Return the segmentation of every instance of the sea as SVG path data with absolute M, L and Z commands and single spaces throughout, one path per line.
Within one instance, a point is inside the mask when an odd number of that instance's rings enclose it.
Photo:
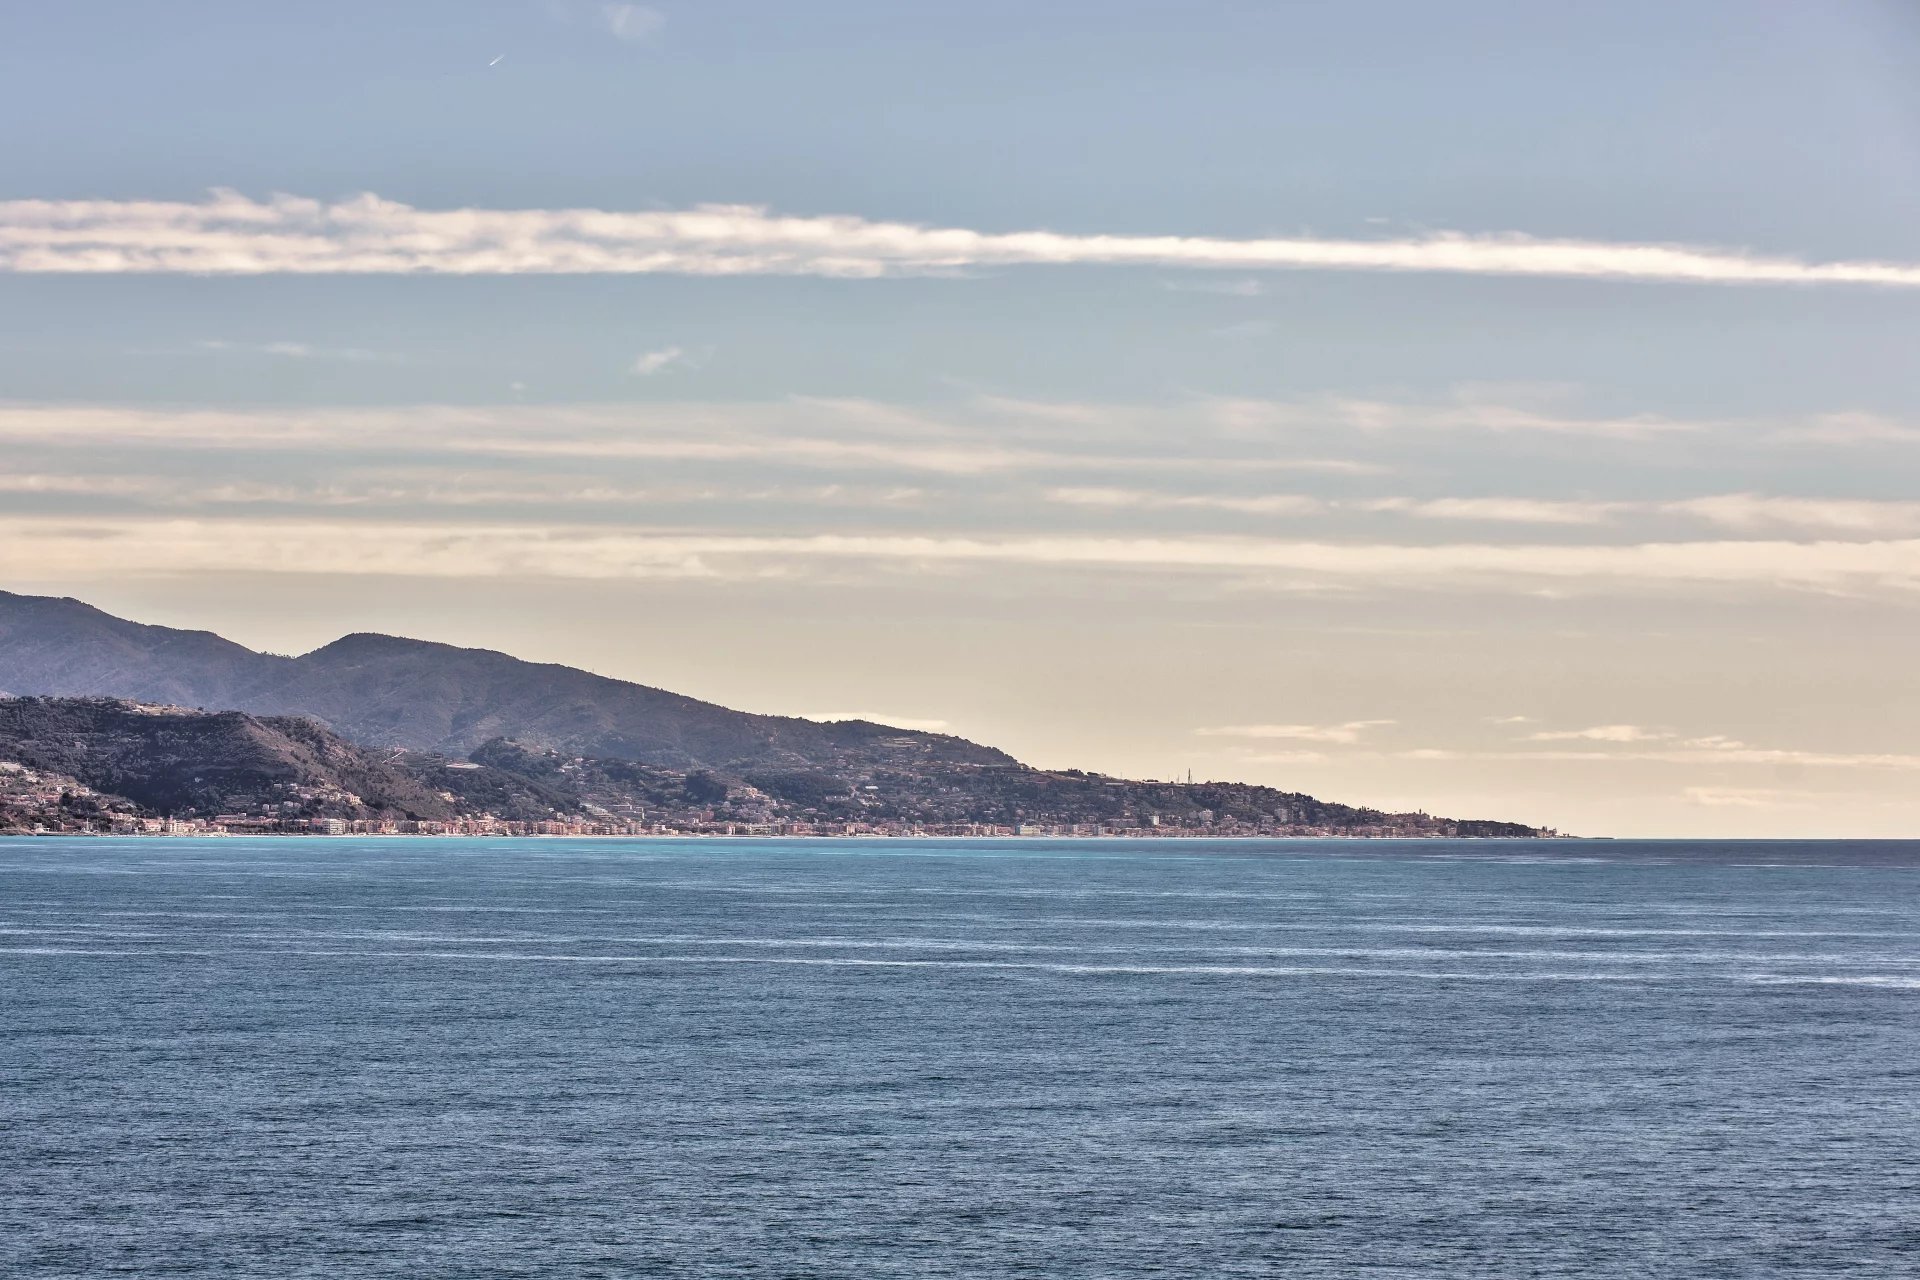
M 0 841 L 0 1275 L 26 1277 L 1878 1277 L 1920 1274 L 1920 843 L 704 840 L 22 838 Z

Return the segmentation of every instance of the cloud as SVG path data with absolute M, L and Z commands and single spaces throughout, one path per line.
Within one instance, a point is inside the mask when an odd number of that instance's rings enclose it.
M 1106 509 L 1198 509 L 1262 515 L 1307 515 L 1327 510 L 1328 504 L 1320 499 L 1299 495 L 1268 495 L 1246 496 L 1171 494 L 1110 487 L 1056 487 L 1047 490 L 1044 495 L 1048 501 L 1065 505 Z
M 1512 763 L 1573 762 L 1606 764 L 1653 763 L 1716 767 L 1725 765 L 1798 766 L 1826 768 L 1900 771 L 1920 771 L 1920 755 L 1899 753 L 1833 752 L 1792 749 L 1740 747 L 1709 749 L 1689 748 L 1683 744 L 1668 748 L 1624 750 L 1575 750 L 1561 749 L 1484 751 L 1444 748 L 1420 748 L 1390 754 L 1392 759 L 1424 761 L 1492 761 Z
M 630 368 L 632 375 L 640 377 L 651 377 L 675 365 L 690 363 L 685 351 L 680 346 L 669 346 L 657 350 L 644 352 L 635 359 Z
M 1695 498 L 1664 504 L 1660 509 L 1724 528 L 1746 531 L 1796 529 L 1868 535 L 1920 535 L 1920 502 L 1786 497 L 1742 493 Z
M 38 494 L 98 497 L 123 497 L 149 494 L 164 489 L 164 482 L 155 477 L 135 476 L 106 476 L 95 474 L 45 474 L 0 472 L 0 492 L 20 494 Z
M 1266 285 L 1259 279 L 1247 277 L 1233 280 L 1170 280 L 1161 282 L 1164 289 L 1173 292 L 1188 292 L 1247 298 L 1262 296 L 1266 291 Z
M 1403 496 L 1338 499 L 1283 494 L 1247 496 L 1090 486 L 1061 486 L 1045 491 L 1047 501 L 1079 507 L 1148 510 L 1212 510 L 1251 515 L 1315 515 L 1341 511 L 1402 516 L 1425 520 L 1596 528 L 1629 517 L 1670 518 L 1748 533 L 1793 530 L 1856 536 L 1920 536 L 1920 502 L 1900 500 L 1835 499 L 1733 494 L 1664 501 L 1479 497 L 1418 498 Z
M 1383 510 L 1401 510 L 1420 518 L 1505 523 L 1564 525 L 1591 525 L 1603 523 L 1632 504 L 1588 501 L 1544 500 L 1520 498 L 1443 498 L 1407 502 L 1402 506 L 1379 507 Z
M 1241 432 L 1265 432 L 1335 428 L 1367 433 L 1415 431 L 1558 435 L 1635 440 L 1658 436 L 1695 433 L 1731 425 L 1725 422 L 1676 419 L 1648 413 L 1616 417 L 1582 417 L 1462 392 L 1440 403 L 1418 403 L 1340 396 L 1295 400 L 1215 398 L 1205 402 L 1209 416 L 1217 426 Z
M 1250 764 L 1278 764 L 1293 765 L 1319 763 L 1331 759 L 1326 752 L 1311 750 L 1264 752 L 1233 756 L 1235 762 Z
M 1528 735 L 1529 741 L 1589 741 L 1615 743 L 1636 743 L 1668 739 L 1674 735 L 1627 724 L 1608 724 L 1572 730 L 1540 731 Z
M 632 43 L 641 43 L 649 40 L 663 28 L 666 22 L 666 14 L 647 6 L 629 3 L 607 3 L 601 5 L 599 13 L 601 25 L 618 39 Z
M 351 347 L 330 347 L 295 341 L 239 342 L 222 339 L 203 339 L 193 342 L 194 347 L 207 351 L 248 353 L 307 360 L 333 360 L 357 363 L 398 362 L 398 357 L 363 348 Z
M 1271 573 L 1312 582 L 1414 590 L 1631 591 L 1709 587 L 1912 595 L 1920 590 L 1920 540 L 1864 542 L 1678 542 L 1615 546 L 1329 543 L 1253 538 L 931 534 L 903 532 L 813 533 L 692 532 L 582 525 L 393 523 L 377 521 L 167 520 L 121 517 L 0 517 L 0 576 L 37 581 L 104 574 L 225 572 L 376 573 L 442 577 L 644 578 L 668 570 L 745 579 L 832 565 L 892 569 L 1023 567 L 1071 572 L 1114 571 L 1241 577 Z
M 1357 499 L 1327 499 L 1295 494 L 1248 495 L 1186 494 L 1124 488 L 1063 486 L 1045 490 L 1045 499 L 1058 504 L 1104 509 L 1209 510 L 1264 516 L 1306 516 L 1338 511 L 1405 515 L 1425 519 L 1558 525 L 1594 525 L 1645 504 L 1583 501 L 1559 501 L 1513 498 L 1459 498 L 1419 499 L 1400 497 Z
M 916 409 L 865 401 L 790 399 L 764 402 L 585 405 L 410 406 L 381 408 L 153 409 L 108 405 L 0 405 L 0 444 L 38 444 L 54 448 L 135 447 L 250 451 L 341 450 L 410 454 L 423 452 L 484 457 L 745 463 L 831 469 L 857 468 L 950 475 L 1208 471 L 1226 464 L 1241 472 L 1290 471 L 1367 474 L 1380 470 L 1371 464 L 1240 451 L 1225 457 L 1192 452 L 1190 442 L 1133 427 L 1124 411 L 1118 428 L 1095 420 L 1062 436 L 1061 423 L 1045 423 L 1038 432 L 991 411 L 952 418 Z
M 1194 732 L 1201 736 L 1238 737 L 1256 739 L 1281 739 L 1346 744 L 1356 743 L 1368 729 L 1397 723 L 1389 718 L 1351 721 L 1333 725 L 1287 724 L 1269 724 L 1235 725 L 1198 729 Z
M 284 194 L 261 200 L 218 189 L 201 202 L 30 199 L 0 201 L 0 269 L 12 272 L 258 274 L 580 274 L 809 275 L 856 278 L 953 273 L 980 267 L 1103 265 L 1238 271 L 1301 270 L 1407 272 L 1724 285 L 1864 285 L 1920 288 L 1920 263 L 1892 261 L 1813 261 L 1718 247 L 1546 239 L 1517 234 L 1435 233 L 1395 239 L 1343 239 L 1308 236 L 1244 239 L 1173 235 L 1088 234 L 1033 230 L 1004 233 L 871 220 L 852 215 L 789 216 L 751 205 L 708 205 L 675 211 L 620 212 L 591 209 L 422 209 L 368 194 L 332 203 Z M 618 6 L 624 28 L 646 27 L 640 7 Z
M 947 720 L 893 716 L 885 713 L 859 711 L 855 712 L 814 712 L 804 713 L 801 718 L 825 722 L 863 721 L 903 729 L 937 733 L 947 731 L 950 726 Z
M 1780 433 L 1781 440 L 1814 445 L 1843 445 L 1908 444 L 1920 442 L 1920 428 L 1875 414 L 1856 412 L 1823 414 Z
M 326 482 L 217 481 L 203 475 L 0 473 L 0 493 L 112 499 L 138 498 L 153 506 L 177 509 L 254 505 L 338 507 L 530 507 L 647 507 L 763 504 L 837 508 L 906 508 L 921 503 L 926 491 L 908 486 L 859 486 L 843 484 L 670 484 L 624 485 L 569 475 L 517 475 L 507 484 L 430 471 L 413 474 L 384 467 L 373 473 L 352 472 Z
M 1814 802 L 1815 794 L 1806 792 L 1759 788 L 1741 788 L 1706 786 L 1690 786 L 1682 789 L 1681 798 L 1687 803 L 1706 807 L 1758 809 L 1803 808 Z

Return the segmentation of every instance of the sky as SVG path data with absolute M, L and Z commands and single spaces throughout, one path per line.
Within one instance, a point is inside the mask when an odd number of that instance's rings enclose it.
M 0 8 L 0 583 L 0 588 L 77 597 L 137 620 L 210 629 L 271 652 L 303 652 L 348 631 L 386 631 L 563 662 L 760 712 L 872 718 L 964 734 L 1043 766 L 1266 783 L 1345 802 L 1538 823 L 1581 835 L 1920 835 L 1920 379 L 1920 12 L 1897 0 L 1233 3 L 616 3 L 534 0 L 286 5 L 74 1 Z

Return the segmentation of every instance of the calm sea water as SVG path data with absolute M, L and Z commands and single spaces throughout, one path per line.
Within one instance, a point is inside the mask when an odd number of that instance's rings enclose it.
M 1920 844 L 455 841 L 0 840 L 0 1271 L 9 1276 L 1589 1277 L 1894 1275 L 1920 1268 Z

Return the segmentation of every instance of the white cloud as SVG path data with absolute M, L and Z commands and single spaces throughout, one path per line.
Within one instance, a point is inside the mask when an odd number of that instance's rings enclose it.
M 1630 440 L 1699 432 L 1733 425 L 1725 422 L 1676 419 L 1650 413 L 1612 417 L 1585 417 L 1492 398 L 1473 388 L 1462 388 L 1451 400 L 1432 403 L 1378 400 L 1339 395 L 1297 401 L 1216 397 L 1204 402 L 1215 425 L 1243 433 L 1335 428 L 1367 433 L 1404 432 L 1463 432 L 1581 436 Z
M 1236 495 L 1179 493 L 1111 487 L 1061 486 L 1045 491 L 1047 500 L 1064 505 L 1107 509 L 1212 510 L 1252 515 L 1305 516 L 1343 510 L 1377 514 L 1399 514 L 1425 519 L 1559 525 L 1591 525 L 1603 523 L 1619 512 L 1632 509 L 1638 504 L 1626 503 L 1498 498 L 1458 498 L 1418 499 L 1403 497 L 1356 499 L 1324 499 L 1298 494 Z
M 1017 566 L 1077 572 L 1094 570 L 1228 575 L 1276 573 L 1311 581 L 1425 590 L 1536 591 L 1548 586 L 1618 592 L 1703 587 L 1912 595 L 1920 589 L 1920 540 L 1863 542 L 1678 542 L 1622 546 L 1337 544 L 1256 538 L 1053 535 L 978 536 L 887 532 L 788 534 L 698 532 L 573 525 L 467 525 L 362 521 L 154 520 L 125 517 L 0 517 L 0 576 L 37 581 L 110 573 L 270 572 L 373 573 L 452 577 L 638 578 L 674 570 L 747 578 L 814 565 L 924 567 Z
M 1170 280 L 1161 282 L 1164 288 L 1173 292 L 1193 292 L 1245 298 L 1262 296 L 1266 291 L 1265 283 L 1255 278 L 1245 277 L 1231 280 Z
M 1746 532 L 1785 529 L 1815 530 L 1835 533 L 1900 536 L 1920 533 L 1920 502 L 1766 496 L 1743 493 L 1694 498 L 1665 504 L 1661 509 L 1717 526 Z
M 1088 439 L 1059 440 L 1060 424 L 1048 423 L 1038 433 L 989 411 L 953 419 L 911 408 L 871 402 L 793 399 L 764 402 L 577 405 L 414 406 L 389 408 L 150 409 L 108 405 L 0 405 L 0 442 L 33 443 L 59 448 L 158 445 L 178 449 L 426 451 L 492 457 L 734 462 L 830 469 L 860 468 L 968 476 L 1013 472 L 1205 472 L 1227 464 L 1242 472 L 1287 471 L 1370 474 L 1378 467 L 1339 460 L 1276 456 L 1266 450 L 1223 457 L 1167 452 L 1186 443 L 1146 433 L 1109 432 L 1088 424 Z
M 1331 725 L 1291 724 L 1267 724 L 1235 725 L 1198 729 L 1194 732 L 1201 736 L 1237 737 L 1255 739 L 1281 739 L 1344 744 L 1356 743 L 1369 729 L 1395 724 L 1390 718 L 1352 721 Z
M 1247 496 L 1090 486 L 1065 486 L 1048 489 L 1044 496 L 1051 502 L 1082 507 L 1167 510 L 1180 509 L 1216 510 L 1251 515 L 1312 515 L 1343 511 L 1445 521 L 1579 527 L 1597 527 L 1635 516 L 1673 518 L 1744 532 L 1799 530 L 1846 535 L 1897 536 L 1920 534 L 1920 502 L 1852 499 L 1845 500 L 1736 494 L 1663 501 L 1481 497 L 1416 498 L 1407 496 L 1329 499 L 1293 494 Z
M 669 346 L 664 348 L 642 353 L 635 359 L 630 368 L 632 375 L 640 377 L 651 377 L 675 365 L 689 363 L 687 354 L 680 346 Z
M 293 359 L 332 360 L 359 363 L 398 362 L 398 357 L 359 347 L 332 347 L 294 341 L 240 342 L 223 339 L 202 339 L 192 345 L 204 351 L 234 352 L 269 355 Z
M 783 216 L 758 206 L 712 205 L 679 211 L 617 212 L 591 209 L 423 210 L 368 194 L 332 203 L 288 195 L 256 200 L 222 189 L 201 202 L 27 199 L 0 202 L 0 269 L 15 272 L 251 274 L 298 273 L 503 274 L 654 273 L 874 277 L 1020 265 L 1121 265 L 1245 271 L 1293 269 L 1438 273 L 1726 284 L 1865 285 L 1920 288 L 1920 262 L 1814 261 L 1716 247 L 1539 239 L 1517 234 L 1436 233 L 1397 239 L 1339 239 L 1308 236 L 1240 240 L 1172 235 L 1075 234 L 1038 230 L 1004 233 L 869 220 L 853 215 Z
M 666 22 L 666 15 L 659 10 L 643 5 L 628 3 L 605 3 L 600 6 L 601 25 L 618 39 L 632 43 L 640 43 L 649 40 L 663 28 Z
M 1528 741 L 1589 741 L 1615 743 L 1636 743 L 1667 739 L 1672 737 L 1670 733 L 1648 730 L 1631 724 L 1607 724 L 1572 730 L 1540 731 L 1528 735 Z
M 143 496 L 164 491 L 167 482 L 156 477 L 118 475 L 0 472 L 0 493 L 95 498 L 123 498 Z
M 1813 798 L 1808 792 L 1761 788 L 1743 788 L 1708 786 L 1690 786 L 1682 789 L 1681 798 L 1688 803 L 1705 807 L 1759 809 L 1802 808 L 1812 803 Z
M 1546 500 L 1519 498 L 1441 498 L 1408 502 L 1403 506 L 1384 509 L 1399 509 L 1419 518 L 1504 523 L 1564 525 L 1591 525 L 1604 523 L 1630 504 L 1590 501 Z
M 1685 741 L 1668 747 L 1599 750 L 1549 749 L 1487 751 L 1449 748 L 1421 748 L 1388 753 L 1378 758 L 1416 761 L 1534 763 L 1590 763 L 1612 765 L 1651 763 L 1712 767 L 1728 765 L 1787 766 L 1885 771 L 1920 771 L 1920 755 L 1883 752 L 1837 752 L 1797 749 L 1750 747 L 1723 739 L 1714 739 L 1723 745 L 1701 747 Z
M 1293 765 L 1319 763 L 1331 759 L 1326 752 L 1311 750 L 1265 752 L 1237 755 L 1232 758 L 1238 763 L 1249 764 L 1278 764 Z
M 851 712 L 814 712 L 804 713 L 801 718 L 826 722 L 864 721 L 897 728 L 930 732 L 946 732 L 950 726 L 947 720 L 896 716 L 878 712 L 855 711 Z
M 1301 495 L 1264 495 L 1250 496 L 1170 494 L 1110 487 L 1056 487 L 1046 491 L 1045 498 L 1058 504 L 1105 509 L 1202 509 L 1264 515 L 1300 515 L 1321 512 L 1327 508 L 1325 501 Z
M 1630 516 L 1673 518 L 1743 532 L 1802 530 L 1849 535 L 1894 536 L 1920 534 L 1920 502 L 1908 500 L 1842 499 L 1738 493 L 1661 501 L 1614 499 L 1570 499 L 1500 496 L 1418 498 L 1407 496 L 1323 499 L 1294 495 L 1245 496 L 1104 487 L 1058 487 L 1047 492 L 1049 500 L 1070 505 L 1151 509 L 1200 508 L 1255 514 L 1304 514 L 1341 510 L 1448 521 L 1577 526 L 1602 526 Z M 1315 464 L 1304 460 L 1299 467 L 1312 470 Z M 1330 470 L 1351 464 L 1324 464 Z
M 198 473 L 178 476 L 35 473 L 0 474 L 0 493 L 119 499 L 134 497 L 168 508 L 211 508 L 234 505 L 483 507 L 576 506 L 642 507 L 702 504 L 763 504 L 837 508 L 905 508 L 920 504 L 926 491 L 908 486 L 859 486 L 843 484 L 675 484 L 623 485 L 566 475 L 521 475 L 510 484 L 475 482 L 472 477 L 382 471 L 370 474 L 348 472 L 330 481 L 307 483 L 219 482 Z
M 1781 432 L 1781 440 L 1816 445 L 1843 445 L 1908 444 L 1920 442 L 1920 428 L 1874 414 L 1858 412 L 1826 413 Z
M 1723 735 L 1709 735 L 1686 739 L 1683 745 L 1694 748 L 1706 750 L 1721 750 L 1734 751 L 1748 749 L 1745 743 Z

